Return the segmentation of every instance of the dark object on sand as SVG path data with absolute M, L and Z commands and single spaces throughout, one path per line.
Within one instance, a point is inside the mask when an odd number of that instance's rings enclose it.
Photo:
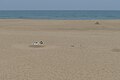
M 101 24 L 98 22 L 98 21 L 94 23 L 96 24 Z
M 71 47 L 76 47 L 73 45 L 71 45 Z
M 43 44 L 43 41 L 40 41 L 40 44 Z

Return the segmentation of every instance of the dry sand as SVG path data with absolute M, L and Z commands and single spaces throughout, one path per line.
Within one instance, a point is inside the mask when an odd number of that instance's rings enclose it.
M 14 20 L 6 19 L 1 19 L 0 22 L 0 80 L 119 80 L 120 78 L 120 20 L 97 20 L 100 24 L 95 24 L 95 20 L 84 20 L 86 21 L 78 20 L 26 20 L 22 20 L 12 19 Z M 30 46 L 34 41 L 41 41 L 41 39 L 44 43 L 44 47 L 39 47 L 35 48 Z

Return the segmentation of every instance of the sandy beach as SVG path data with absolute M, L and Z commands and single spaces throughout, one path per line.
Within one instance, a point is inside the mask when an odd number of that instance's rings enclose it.
M 119 80 L 120 78 L 120 25 L 120 20 L 36 20 L 20 19 L 0 19 L 0 80 Z M 30 45 L 35 41 L 43 41 L 44 43 L 44 47 L 30 47 Z M 99 24 L 95 24 L 96 22 L 97 21 L 99 22 Z

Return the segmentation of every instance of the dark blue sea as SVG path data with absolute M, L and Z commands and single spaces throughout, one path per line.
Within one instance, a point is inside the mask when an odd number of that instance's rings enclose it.
M 96 19 L 103 20 L 120 19 L 120 10 L 105 10 L 107 11 L 103 10 L 0 10 L 0 19 L 43 19 L 58 20 L 98 20 Z

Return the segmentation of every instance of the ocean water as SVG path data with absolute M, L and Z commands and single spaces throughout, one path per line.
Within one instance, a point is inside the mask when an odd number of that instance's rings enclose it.
M 46 19 L 61 20 L 98 20 L 96 19 L 104 20 L 119 19 L 120 19 L 120 10 L 106 10 L 108 11 L 102 10 L 7 10 L 9 11 L 5 10 L 0 10 L 0 19 Z

